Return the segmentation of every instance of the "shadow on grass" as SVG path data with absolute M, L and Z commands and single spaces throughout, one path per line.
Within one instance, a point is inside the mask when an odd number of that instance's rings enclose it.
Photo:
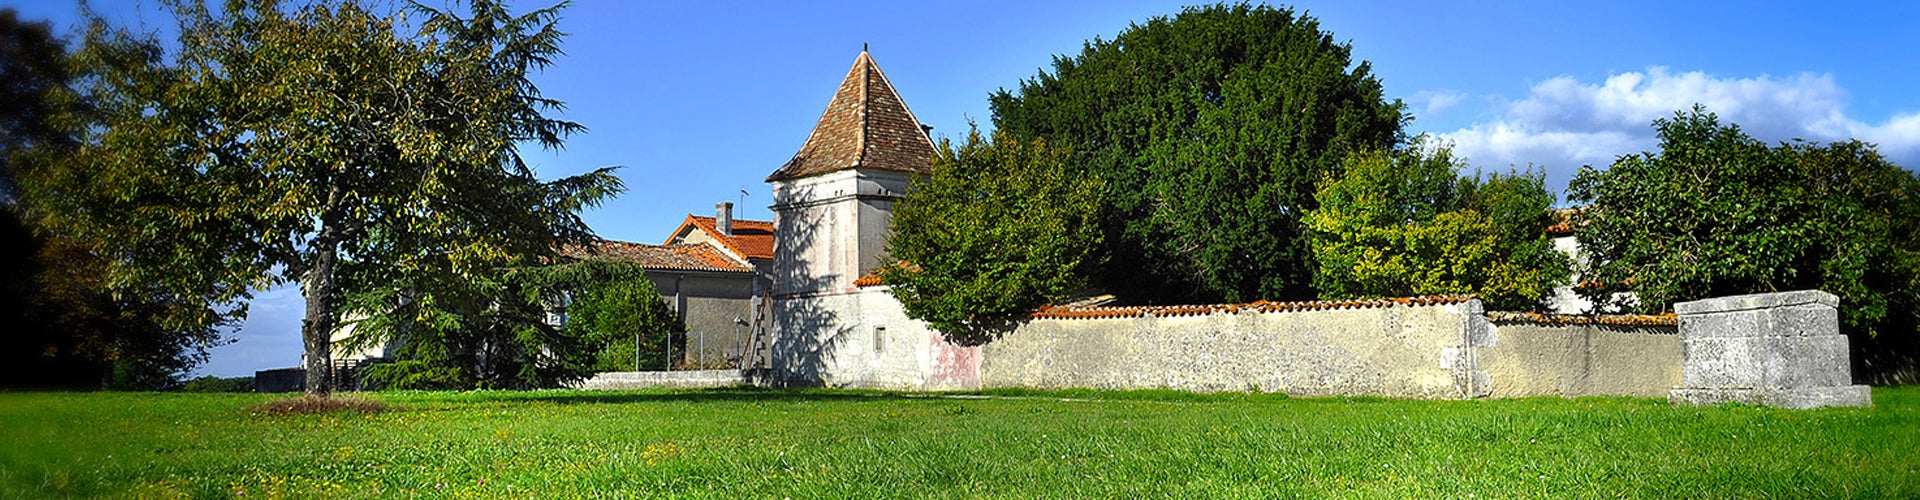
M 734 386 L 730 387 L 693 389 L 646 389 L 611 391 L 592 391 L 558 390 L 525 392 L 503 391 L 482 391 L 457 393 L 413 391 L 386 393 L 383 398 L 402 400 L 433 400 L 449 402 L 481 402 L 571 404 L 618 404 L 641 403 L 798 402 L 904 400 L 917 397 L 904 393 L 870 390 L 803 388 L 768 388 L 753 386 Z
M 1123 390 L 1067 389 L 1054 390 L 1010 389 L 940 392 L 904 392 L 858 389 L 808 388 L 770 388 L 754 386 L 695 389 L 642 389 L 619 391 L 537 391 L 533 392 L 483 391 L 457 393 L 414 391 L 389 392 L 382 395 L 382 399 L 416 402 L 522 403 L 573 404 L 689 403 L 819 402 L 1007 399 L 1020 400 L 1098 401 L 1131 401 L 1211 403 L 1278 401 L 1289 400 L 1287 395 L 1279 393 L 1197 393 L 1169 390 Z
M 1687 408 L 1670 406 L 1664 399 L 1627 397 L 1535 398 L 1442 401 L 1372 397 L 1316 397 L 1296 398 L 1280 393 L 1255 393 L 1237 392 L 1197 393 L 1169 390 L 1024 389 L 1010 388 L 945 392 L 903 392 L 855 389 L 807 388 L 771 388 L 744 386 L 697 389 L 643 389 L 616 391 L 551 390 L 526 392 L 510 391 L 440 392 L 426 391 L 400 391 L 369 394 L 379 399 L 402 404 L 405 409 L 422 409 L 415 404 L 452 403 L 545 404 L 724 403 L 860 402 L 956 400 L 1041 400 L 1111 402 L 1139 401 L 1181 403 L 1281 403 L 1346 407 L 1456 405 L 1482 406 L 1486 408 L 1561 408 L 1572 409 L 1602 407 Z M 1876 404 L 1898 409 L 1920 406 L 1920 385 L 1897 388 L 1875 388 Z

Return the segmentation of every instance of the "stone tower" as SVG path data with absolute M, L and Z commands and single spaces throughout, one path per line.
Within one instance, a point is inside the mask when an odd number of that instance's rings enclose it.
M 773 185 L 776 240 L 774 273 L 776 298 L 849 292 L 855 289 L 854 281 L 886 262 L 885 247 L 893 205 L 909 187 L 911 179 L 931 172 L 929 161 L 935 149 L 928 135 L 868 53 L 862 50 L 799 153 L 765 180 Z
M 776 234 L 770 353 L 773 384 L 848 386 L 897 389 L 960 388 L 978 386 L 973 378 L 950 383 L 929 376 L 929 363 L 947 351 L 933 347 L 946 344 L 921 322 L 911 321 L 885 288 L 859 279 L 890 261 L 885 252 L 893 207 L 915 178 L 930 173 L 934 147 L 926 132 L 868 53 L 861 51 L 800 151 L 766 180 L 773 185 Z

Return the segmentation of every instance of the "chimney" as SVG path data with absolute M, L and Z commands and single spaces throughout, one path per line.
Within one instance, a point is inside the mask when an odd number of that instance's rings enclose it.
M 721 202 L 716 205 L 716 227 L 719 233 L 725 236 L 733 237 L 733 218 L 732 214 L 733 202 Z

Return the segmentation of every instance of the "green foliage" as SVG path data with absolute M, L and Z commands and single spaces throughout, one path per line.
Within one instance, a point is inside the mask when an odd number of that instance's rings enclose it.
M 238 393 L 253 392 L 254 377 L 249 376 L 224 378 L 209 375 L 200 377 L 187 381 L 181 389 L 187 392 L 208 393 L 219 393 L 223 392 Z
M 1101 238 L 1095 220 L 1106 192 L 1099 176 L 1074 175 L 1067 166 L 1072 154 L 1041 139 L 1019 140 L 998 132 L 990 142 L 975 129 L 958 149 L 943 139 L 932 162 L 933 175 L 915 182 L 915 188 L 894 208 L 888 254 L 905 264 L 888 267 L 882 275 L 910 317 L 926 321 L 953 341 L 968 345 L 983 343 L 1004 332 L 1036 308 L 1063 300 L 1083 288 Z
M 1427 295 L 1477 294 L 1494 310 L 1536 310 L 1571 273 L 1570 262 L 1555 249 L 1545 233 L 1554 196 L 1544 186 L 1542 173 L 1517 173 L 1460 177 L 1461 164 L 1445 148 L 1429 149 L 1417 143 L 1407 150 L 1354 153 L 1341 163 L 1339 175 L 1330 175 L 1317 192 L 1318 207 L 1307 214 L 1304 222 L 1312 231 L 1312 246 L 1319 269 L 1314 282 L 1323 298 L 1334 299 Z
M 1867 351 L 1866 366 L 1871 369 L 1875 357 L 1892 354 L 1912 358 L 1920 303 L 1920 203 L 1920 177 L 1886 161 L 1871 145 L 1855 141 L 1826 144 L 1795 142 L 1768 147 L 1699 107 L 1653 122 L 1661 142 L 1659 151 L 1619 157 L 1608 170 L 1582 169 L 1572 183 L 1570 199 L 1588 205 L 1578 237 L 1592 262 L 1583 279 L 1597 284 L 1582 291 L 1612 307 L 1651 312 L 1669 311 L 1675 302 L 1718 296 L 1818 288 L 1842 297 L 1843 329 L 1855 335 L 1854 343 L 1896 341 L 1906 352 Z M 1620 292 L 1631 292 L 1638 302 L 1621 300 Z
M 0 498 L 216 498 L 353 499 L 426 498 L 741 498 L 850 499 L 938 497 L 1048 499 L 1109 498 L 1661 499 L 1920 498 L 1914 463 L 1920 444 L 1920 387 L 1873 388 L 1874 408 L 1783 409 L 1741 405 L 1690 407 L 1637 398 L 1541 398 L 1463 401 L 1099 391 L 1014 391 L 1008 397 L 958 398 L 866 391 L 743 388 L 693 390 L 366 393 L 368 406 L 343 398 L 289 400 L 266 394 L 0 393 L 0 428 L 16 430 L 20 443 L 0 450 Z
M 670 368 L 669 345 L 685 328 L 648 279 L 639 276 L 626 279 L 591 282 L 571 293 L 571 303 L 567 309 L 567 326 L 591 344 L 605 346 L 596 356 L 592 371 L 629 371 Z
M 1056 56 L 1052 70 L 1023 81 L 1016 91 L 999 90 L 990 98 L 995 127 L 1018 138 L 1042 137 L 1079 153 L 1070 165 L 1073 177 L 1104 177 L 1112 194 L 1100 214 L 1106 263 L 1095 276 L 1096 284 L 1135 302 L 1168 302 L 1312 298 L 1313 261 L 1300 217 L 1314 208 L 1315 184 L 1349 152 L 1391 148 L 1402 141 L 1403 104 L 1387 100 L 1368 63 L 1353 61 L 1351 47 L 1320 28 L 1317 20 L 1286 9 L 1241 4 L 1189 7 L 1180 14 L 1132 25 L 1112 40 L 1091 40 L 1077 57 Z
M 0 107 L 0 204 L 11 205 L 18 195 L 13 165 L 22 161 L 34 161 L 31 157 L 48 147 L 68 145 L 72 138 L 61 125 L 61 117 L 74 111 L 73 93 L 69 87 L 73 76 L 69 68 L 65 43 L 53 34 L 49 23 L 21 21 L 13 8 L 0 8 L 0 101 L 7 104 Z
M 542 317 L 524 298 L 538 293 L 516 284 L 513 270 L 554 258 L 558 245 L 591 236 L 577 213 L 621 188 L 608 169 L 554 181 L 540 181 L 518 156 L 521 142 L 554 148 L 579 125 L 542 116 L 561 105 L 542 96 L 528 77 L 560 52 L 556 7 L 514 16 L 493 0 L 472 0 L 468 17 L 414 5 L 412 18 L 379 14 L 352 1 L 286 5 L 274 0 L 235 0 L 214 11 L 198 1 L 173 4 L 180 49 L 169 55 L 156 40 L 93 19 L 79 57 L 91 103 L 100 110 L 63 166 L 26 175 L 29 193 L 53 202 L 48 211 L 58 226 L 102 243 L 98 251 L 112 262 L 111 282 L 144 284 L 190 304 L 212 305 L 161 317 L 167 326 L 207 325 L 241 316 L 252 291 L 284 283 L 300 283 L 309 304 L 302 333 L 307 345 L 309 392 L 328 392 L 324 363 L 330 356 L 329 338 L 340 319 L 375 314 L 402 301 L 416 305 L 417 322 L 434 328 L 386 335 L 456 334 L 450 345 L 469 345 L 468 339 L 514 337 L 523 351 L 536 339 Z M 409 298 L 382 301 L 374 288 L 403 289 Z M 455 323 L 485 331 L 457 331 Z
M 114 283 L 107 279 L 108 261 L 93 248 L 100 243 L 50 223 L 49 211 L 66 200 L 51 199 L 21 184 L 70 165 L 62 161 L 78 147 L 79 126 L 94 113 L 74 90 L 76 76 L 65 45 L 44 22 L 22 22 L 11 9 L 0 9 L 0 104 L 0 167 L 0 321 L 7 333 L 0 336 L 0 386 L 133 389 L 148 390 L 176 386 L 178 377 L 205 359 L 207 348 L 220 343 L 219 322 L 166 323 L 163 318 L 207 315 L 211 308 L 165 290 L 136 283 Z
M 610 338 L 602 329 L 570 327 L 561 321 L 566 311 L 566 294 L 576 290 L 596 290 L 614 283 L 645 281 L 643 270 L 634 264 L 599 259 L 538 266 L 497 268 L 483 274 L 440 282 L 420 280 L 392 282 L 392 287 L 358 286 L 354 280 L 346 281 L 345 308 L 366 315 L 349 323 L 356 333 L 343 342 L 346 347 L 362 347 L 393 342 L 395 361 L 371 366 L 365 372 L 367 380 L 379 387 L 431 389 L 509 388 L 513 389 L 550 388 L 593 374 Z

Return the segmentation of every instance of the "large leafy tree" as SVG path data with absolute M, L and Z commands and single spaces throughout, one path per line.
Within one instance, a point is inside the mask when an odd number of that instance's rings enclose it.
M 612 345 L 631 338 L 632 333 L 658 333 L 673 330 L 672 316 L 638 265 L 598 258 L 579 260 L 565 258 L 540 265 L 495 268 L 475 275 L 457 277 L 427 273 L 353 275 L 343 278 L 344 309 L 354 311 L 353 334 L 342 345 L 349 347 L 396 345 L 393 362 L 374 365 L 366 373 L 367 381 L 377 387 L 433 389 L 522 389 L 555 387 L 602 370 L 601 362 Z M 360 285 L 359 281 L 370 276 L 389 286 Z M 632 367 L 632 349 L 627 350 L 622 367 Z M 624 291 L 647 294 L 642 297 L 614 295 Z M 635 325 L 621 320 L 654 321 Z M 372 264 L 365 269 L 389 269 Z
M 93 242 L 46 224 L 47 201 L 22 190 L 19 183 L 56 167 L 78 144 L 79 128 L 90 115 L 90 106 L 73 88 L 77 75 L 65 42 L 54 36 L 48 23 L 22 21 L 12 9 L 0 9 L 0 104 L 0 167 L 0 324 L 6 325 L 0 339 L 0 386 L 99 387 L 122 389 L 155 389 L 173 384 L 178 376 L 205 359 L 206 348 L 219 343 L 218 323 L 165 324 L 160 318 L 179 316 L 175 311 L 201 312 L 205 307 L 159 289 L 134 284 L 115 285 L 106 279 L 107 260 L 93 250 Z
M 1080 153 L 1071 164 L 1075 176 L 1098 175 L 1108 180 L 1113 195 L 1101 213 L 1107 261 L 1096 282 L 1132 301 L 1246 300 L 1312 298 L 1312 260 L 1300 217 L 1314 208 L 1315 183 L 1350 152 L 1390 148 L 1402 142 L 1403 104 L 1385 99 L 1368 63 L 1353 60 L 1350 47 L 1319 27 L 1318 21 L 1288 9 L 1243 5 L 1190 7 L 1172 18 L 1162 17 L 1128 27 L 1112 40 L 1091 40 L 1077 56 L 1055 58 L 1052 69 L 990 96 L 995 127 L 1020 138 L 1041 137 Z
M 1854 337 L 1858 361 L 1872 376 L 1912 362 L 1920 315 L 1920 229 L 1920 177 L 1889 162 L 1866 143 L 1849 141 L 1827 144 L 1792 142 L 1769 146 L 1698 106 L 1654 122 L 1660 141 L 1659 151 L 1619 157 L 1606 171 L 1583 168 L 1572 182 L 1569 199 L 1589 206 L 1581 214 L 1580 243 L 1592 262 L 1583 292 L 1609 307 L 1652 312 L 1668 311 L 1675 302 L 1718 296 L 1817 288 L 1841 296 L 1843 328 Z
M 1072 152 L 1041 139 L 1019 140 L 1000 132 L 990 142 L 975 129 L 960 148 L 943 139 L 932 162 L 933 175 L 919 181 L 894 210 L 888 252 L 901 263 L 884 269 L 882 276 L 910 316 L 926 321 L 951 340 L 967 345 L 981 344 L 1008 330 L 1036 308 L 1063 300 L 1084 289 L 1101 237 L 1095 222 L 1106 188 L 1099 177 L 1074 175 L 1068 166 Z
M 1412 147 L 1404 150 L 1354 153 L 1341 163 L 1339 172 L 1323 182 L 1316 196 L 1318 206 L 1304 217 L 1312 232 L 1312 245 L 1319 269 L 1314 282 L 1324 298 L 1355 298 L 1392 296 L 1476 294 L 1497 310 L 1537 310 L 1555 287 L 1565 283 L 1571 272 L 1567 258 L 1555 250 L 1545 232 L 1554 195 L 1545 188 L 1540 172 L 1461 176 L 1462 164 L 1445 148 Z
M 493 0 L 473 0 L 466 15 L 416 6 L 402 14 L 381 14 L 350 1 L 286 5 L 274 0 L 232 0 L 215 10 L 198 1 L 171 4 L 179 29 L 178 49 L 168 54 L 155 39 L 93 20 L 86 39 L 90 89 L 102 112 L 69 165 L 35 181 L 44 199 L 61 200 L 58 219 L 102 243 L 101 252 L 113 258 L 115 283 L 144 283 L 198 303 L 233 305 L 233 310 L 169 319 L 183 323 L 218 321 L 218 313 L 240 312 L 252 291 L 288 282 L 300 284 L 308 306 L 303 324 L 308 392 L 329 393 L 330 336 L 349 309 L 340 307 L 346 295 L 373 287 L 406 287 L 426 309 L 467 311 L 472 286 L 502 269 L 528 266 L 553 257 L 558 244 L 590 236 L 576 212 L 620 188 L 608 170 L 552 181 L 539 181 L 517 154 L 522 142 L 555 147 L 579 125 L 543 116 L 561 104 L 543 97 L 528 78 L 560 51 L 556 7 L 515 16 Z

